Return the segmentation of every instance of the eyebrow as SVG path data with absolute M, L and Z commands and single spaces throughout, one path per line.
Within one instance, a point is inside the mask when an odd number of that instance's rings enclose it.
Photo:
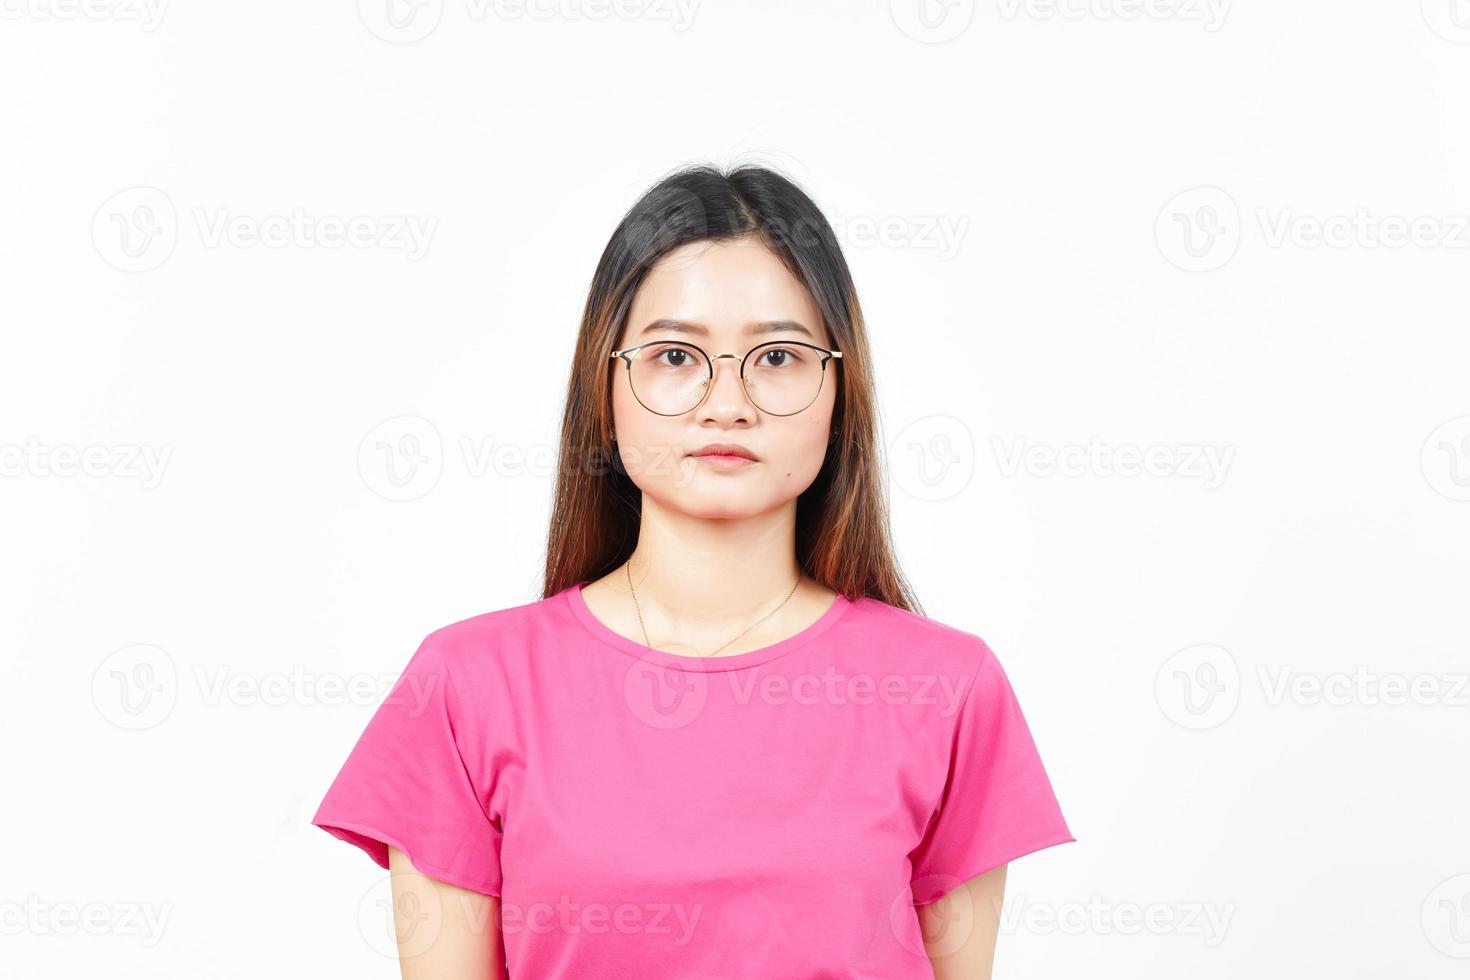
M 707 326 L 698 323 L 669 318 L 658 318 L 645 325 L 637 336 L 641 337 L 655 331 L 670 331 L 707 337 L 710 332 Z M 746 325 L 743 334 L 750 335 L 768 333 L 791 332 L 803 334 L 815 342 L 819 339 L 804 325 L 795 320 L 778 320 L 758 321 Z

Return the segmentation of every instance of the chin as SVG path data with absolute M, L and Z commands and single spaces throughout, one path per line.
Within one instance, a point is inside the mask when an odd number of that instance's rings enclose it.
M 688 488 L 671 495 L 667 502 L 670 508 L 692 517 L 714 520 L 728 520 L 748 518 L 769 510 L 770 503 L 765 494 L 756 494 L 748 490 L 732 486 L 727 489 L 717 492 L 694 491 Z

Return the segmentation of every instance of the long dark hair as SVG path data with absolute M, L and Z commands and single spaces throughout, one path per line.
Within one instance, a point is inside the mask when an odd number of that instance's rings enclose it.
M 863 319 L 850 271 L 830 225 L 811 198 L 790 179 L 764 166 L 745 165 L 726 172 L 709 165 L 690 165 L 672 172 L 643 194 L 621 220 L 600 257 L 584 307 L 562 419 L 555 497 L 548 533 L 543 599 L 581 581 L 601 577 L 626 560 L 636 545 L 642 495 L 623 468 L 612 442 L 611 385 L 617 363 L 608 356 L 621 334 L 636 291 L 651 267 L 664 255 L 686 243 L 755 237 L 770 249 L 807 288 L 842 359 L 832 361 L 838 386 L 833 412 L 834 435 L 817 478 L 798 498 L 795 541 L 797 563 L 806 574 L 852 600 L 866 595 L 914 612 L 922 612 L 892 553 L 878 447 L 874 385 Z

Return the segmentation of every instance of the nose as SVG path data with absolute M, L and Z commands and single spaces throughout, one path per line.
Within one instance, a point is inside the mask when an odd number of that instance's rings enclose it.
M 754 407 L 747 394 L 740 373 L 741 358 L 736 354 L 726 353 L 711 356 L 712 377 L 709 383 L 710 388 L 700 407 L 701 413 L 725 424 L 742 419 L 748 419 L 754 415 Z

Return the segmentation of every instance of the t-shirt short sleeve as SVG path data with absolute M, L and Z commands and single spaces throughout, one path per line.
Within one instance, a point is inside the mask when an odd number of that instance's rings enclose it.
M 473 782 L 455 732 L 463 731 L 461 707 L 444 647 L 432 633 L 421 644 L 362 733 L 322 801 L 311 823 L 362 849 L 381 866 L 387 869 L 389 844 L 407 854 L 415 868 L 429 877 L 483 894 L 499 896 L 501 887 L 499 857 L 502 832 L 487 813 L 483 798 Z
M 981 641 L 981 660 L 959 710 L 952 741 L 949 769 L 941 798 L 919 845 L 911 852 L 913 897 L 916 906 L 932 902 L 967 880 L 1037 850 L 1075 840 L 1069 830 L 1012 686 L 993 652 Z

